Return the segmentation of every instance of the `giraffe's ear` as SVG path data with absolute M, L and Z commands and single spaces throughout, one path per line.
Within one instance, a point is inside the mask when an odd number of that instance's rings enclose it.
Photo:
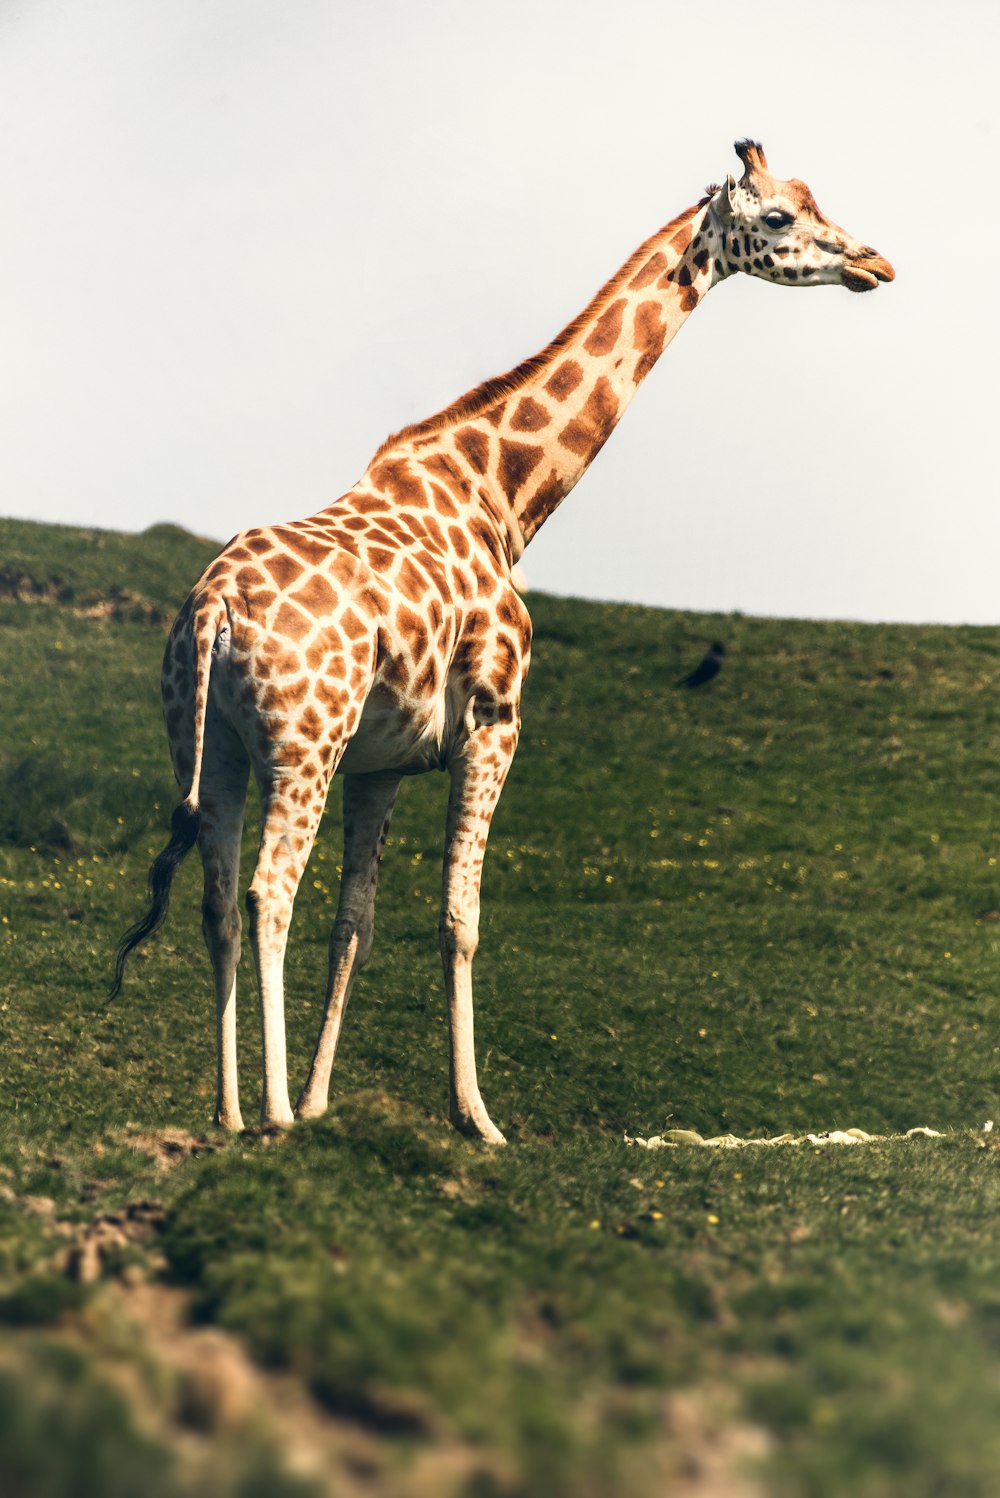
M 732 175 L 728 173 L 725 182 L 717 191 L 715 197 L 715 209 L 720 219 L 724 221 L 731 220 L 734 215 L 736 207 L 736 184 Z

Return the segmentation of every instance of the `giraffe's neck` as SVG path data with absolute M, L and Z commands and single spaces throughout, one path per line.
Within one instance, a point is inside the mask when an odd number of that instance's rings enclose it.
M 427 451 L 444 451 L 462 466 L 476 495 L 510 531 L 513 551 L 517 555 L 586 470 L 611 433 L 642 380 L 704 294 L 724 273 L 720 230 L 707 201 L 688 210 L 645 242 L 581 313 L 546 349 L 507 375 L 485 383 L 436 416 L 396 435 L 381 450 L 408 448 L 418 462 Z

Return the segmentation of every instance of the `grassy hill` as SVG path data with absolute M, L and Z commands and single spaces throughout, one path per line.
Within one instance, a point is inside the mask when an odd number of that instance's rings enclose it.
M 111 947 L 140 904 L 150 853 L 163 842 L 175 796 L 160 723 L 157 675 L 167 621 L 214 548 L 170 526 L 131 537 L 0 520 L 0 1488 L 12 1494 L 359 1493 L 475 1498 L 778 1494 L 798 1498 L 994 1495 L 1000 1488 L 999 1155 L 974 1136 L 998 1113 L 1000 877 L 995 822 L 999 653 L 993 630 L 776 621 L 609 606 L 531 595 L 535 643 L 521 746 L 490 836 L 477 964 L 477 1035 L 483 1093 L 512 1147 L 497 1153 L 462 1141 L 447 1128 L 447 1041 L 436 932 L 446 777 L 405 784 L 383 868 L 375 952 L 351 1003 L 328 1117 L 279 1141 L 207 1135 L 214 1088 L 214 1022 L 195 861 L 182 870 L 166 930 L 137 956 L 121 1000 L 105 1005 Z M 297 906 L 287 966 L 291 1091 L 305 1074 L 319 1017 L 341 842 L 336 786 Z M 680 1127 L 748 1136 L 857 1126 L 882 1135 L 921 1124 L 947 1132 L 944 1140 L 738 1151 L 627 1149 L 622 1137 Z M 259 1056 L 251 963 L 244 959 L 240 1018 L 244 1115 L 256 1108 Z M 726 667 L 712 686 L 688 694 L 671 685 L 714 638 L 726 641 Z

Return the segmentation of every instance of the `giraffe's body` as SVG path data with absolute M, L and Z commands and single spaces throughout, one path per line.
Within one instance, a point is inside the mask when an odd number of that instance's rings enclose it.
M 713 284 L 739 270 L 791 285 L 837 280 L 857 291 L 893 277 L 889 264 L 823 218 L 804 185 L 771 180 L 759 147 L 741 143 L 746 173 L 739 187 L 730 180 L 645 242 L 576 320 L 538 356 L 384 443 L 356 488 L 313 518 L 243 533 L 230 542 L 196 585 L 171 631 L 164 662 L 164 708 L 175 773 L 186 794 L 161 864 L 153 910 L 124 941 L 118 962 L 162 918 L 172 867 L 197 837 L 205 869 L 204 929 L 215 972 L 219 1033 L 218 1123 L 240 1127 L 235 1054 L 235 974 L 241 940 L 235 877 L 249 771 L 262 789 L 263 828 L 258 862 L 248 896 L 263 1025 L 265 1123 L 290 1122 L 284 1047 L 282 962 L 293 902 L 336 768 L 344 775 L 345 870 L 331 944 L 327 1010 L 299 1113 L 310 1117 L 326 1107 L 330 1070 L 350 985 L 370 951 L 378 864 L 401 777 L 440 767 L 451 772 L 441 931 L 452 1040 L 451 1112 L 458 1127 L 499 1142 L 479 1093 L 473 1052 L 471 966 L 478 930 L 480 872 L 490 821 L 518 741 L 520 689 L 529 664 L 530 620 L 510 577 L 521 550 L 590 464 L 664 347 Z

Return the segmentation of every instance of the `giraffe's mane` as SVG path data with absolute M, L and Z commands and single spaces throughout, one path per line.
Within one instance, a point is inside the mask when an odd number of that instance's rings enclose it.
M 473 419 L 500 401 L 519 391 L 573 341 L 584 327 L 602 312 L 617 292 L 645 262 L 652 248 L 667 236 L 673 239 L 710 200 L 712 194 L 710 190 L 708 195 L 670 221 L 665 226 L 645 240 L 575 318 L 543 349 L 505 373 L 486 380 L 435 414 L 421 421 L 407 425 L 385 439 L 374 456 L 379 457 L 397 446 L 415 438 L 432 435 L 458 422 Z

